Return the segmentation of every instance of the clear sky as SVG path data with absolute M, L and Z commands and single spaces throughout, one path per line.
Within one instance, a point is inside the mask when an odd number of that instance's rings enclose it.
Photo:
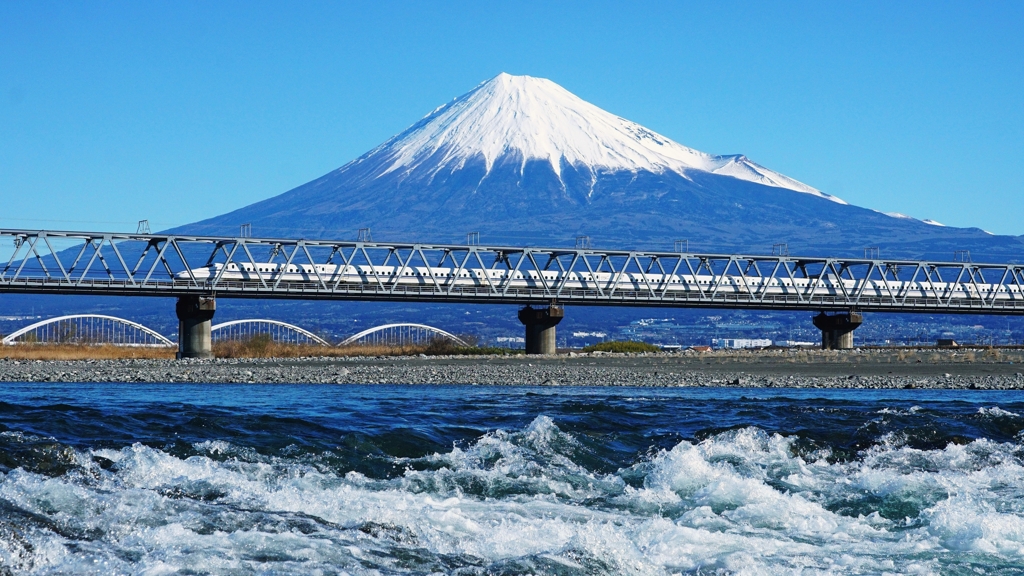
M 156 230 L 213 216 L 293 188 L 342 165 L 415 122 L 432 109 L 502 71 L 550 78 L 588 101 L 699 150 L 719 154 L 742 153 L 761 164 L 858 205 L 1007 234 L 1024 235 L 1024 2 L 762 2 L 758 3 L 554 2 L 67 2 L 0 0 L 0 226 L 134 230 L 136 220 L 147 218 Z

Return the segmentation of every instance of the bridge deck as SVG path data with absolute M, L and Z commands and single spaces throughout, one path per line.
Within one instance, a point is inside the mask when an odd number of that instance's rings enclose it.
M 1016 264 L 713 254 L 494 246 L 436 245 L 288 239 L 267 239 L 52 231 L 0 230 L 0 243 L 16 246 L 4 268 L 0 268 L 0 292 L 145 296 L 215 295 L 219 298 L 269 298 L 531 304 L 558 303 L 584 305 L 733 308 L 788 310 L 846 310 L 941 313 L 1024 314 L 1024 266 Z M 506 270 L 502 279 L 481 278 L 477 287 L 442 278 L 427 278 L 422 285 L 405 284 L 400 277 L 370 274 L 358 283 L 312 275 L 311 281 L 291 282 L 262 277 L 246 281 L 227 278 L 221 273 L 209 279 L 196 278 L 188 271 L 219 263 L 393 267 L 394 271 L 445 266 L 456 274 L 481 270 Z M 571 286 L 571 275 L 607 274 L 608 282 L 583 289 Z M 705 285 L 684 287 L 667 283 L 665 279 L 684 275 L 709 279 Z M 804 283 L 785 294 L 771 293 L 768 281 Z M 525 287 L 511 279 L 516 274 L 537 275 L 536 287 Z M 886 286 L 882 294 L 867 290 L 869 281 Z M 543 273 L 557 273 L 557 279 L 545 279 Z

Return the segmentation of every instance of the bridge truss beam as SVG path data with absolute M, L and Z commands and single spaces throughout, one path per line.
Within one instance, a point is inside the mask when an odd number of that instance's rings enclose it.
M 211 332 L 215 341 L 224 340 L 243 340 L 259 335 L 266 335 L 276 342 L 300 344 L 315 344 L 321 346 L 330 346 L 330 343 L 313 333 L 298 326 L 280 321 L 267 319 L 244 319 L 220 323 L 211 327 Z
M 0 344 L 11 345 L 22 343 L 66 343 L 89 344 L 110 344 L 122 346 L 170 347 L 176 345 L 162 335 L 147 327 L 132 321 L 108 315 L 94 314 L 76 314 L 45 319 L 19 329 L 0 340 Z
M 353 335 L 341 342 L 338 346 L 346 346 L 360 344 L 404 345 L 411 344 L 426 344 L 436 337 L 446 339 L 460 346 L 469 346 L 466 342 L 458 337 L 444 330 L 427 325 L 412 323 L 393 323 L 370 328 Z
M 671 252 L 489 246 L 201 236 L 17 230 L 2 229 L 0 244 L 15 247 L 0 273 L 0 292 L 166 296 L 214 295 L 219 298 L 273 298 L 531 304 L 650 306 L 803 310 L 997 314 L 1024 314 L 1024 265 L 900 260 L 827 258 L 768 255 L 738 255 Z M 197 278 L 192 270 L 217 263 L 394 267 L 402 272 L 416 267 L 447 267 L 456 272 L 450 277 L 429 277 L 423 285 L 403 284 L 401 275 L 366 274 L 356 283 L 315 273 L 308 282 L 285 282 L 257 272 L 253 280 L 228 279 L 220 272 L 210 279 Z M 607 273 L 610 281 L 587 289 L 568 286 L 566 273 L 553 280 L 553 272 L 584 274 Z M 881 295 L 867 293 L 865 280 L 921 285 L 922 293 L 913 296 L 908 288 L 889 288 Z M 709 282 L 683 290 L 673 288 L 664 278 L 682 274 L 707 276 Z M 861 287 L 830 295 L 822 287 L 827 276 L 851 280 Z M 483 270 L 506 269 L 504 278 L 481 277 L 478 286 L 460 285 L 456 280 Z M 806 285 L 787 294 L 772 294 L 766 288 L 770 280 L 792 283 L 800 278 Z M 514 286 L 512 278 L 515 274 L 536 275 L 537 287 Z

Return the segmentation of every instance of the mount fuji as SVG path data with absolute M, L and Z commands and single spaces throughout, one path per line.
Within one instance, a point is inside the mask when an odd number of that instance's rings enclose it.
M 675 239 L 687 239 L 693 251 L 765 253 L 776 243 L 786 243 L 791 253 L 844 256 L 861 255 L 866 247 L 879 247 L 884 257 L 951 259 L 955 250 L 970 249 L 975 260 L 1017 260 L 1024 252 L 1024 237 L 996 236 L 976 228 L 945 227 L 933 222 L 861 208 L 756 163 L 742 155 L 714 155 L 691 149 L 640 125 L 600 109 L 549 80 L 502 73 L 430 113 L 409 128 L 341 168 L 280 195 L 207 220 L 174 229 L 178 233 L 235 235 L 240 224 L 251 222 L 254 236 L 352 239 L 359 228 L 371 228 L 374 240 L 464 243 L 467 233 L 478 231 L 484 244 L 572 246 L 575 236 L 588 235 L 594 247 L 671 250 Z

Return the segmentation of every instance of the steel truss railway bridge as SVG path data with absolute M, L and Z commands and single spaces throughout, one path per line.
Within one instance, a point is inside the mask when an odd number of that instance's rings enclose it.
M 824 347 L 852 347 L 852 331 L 861 323 L 861 312 L 951 313 L 1024 315 L 1024 265 L 902 260 L 668 252 L 382 242 L 0 229 L 0 246 L 11 246 L 11 255 L 0 270 L 0 292 L 178 297 L 179 349 L 183 356 L 209 355 L 211 322 L 218 298 L 271 298 L 341 300 L 494 303 L 520 305 L 519 317 L 526 327 L 527 352 L 554 352 L 555 326 L 564 315 L 563 305 L 730 308 L 819 312 L 813 322 L 822 330 Z M 267 263 L 287 267 L 308 266 L 308 278 L 297 282 L 259 271 Z M 405 272 L 418 269 L 447 268 L 451 274 L 425 274 L 419 284 L 408 283 Z M 355 279 L 325 272 L 329 266 L 369 267 Z M 233 265 L 252 269 L 249 279 L 239 279 L 226 272 Z M 702 283 L 674 284 L 668 279 L 685 275 L 705 279 Z M 608 281 L 583 286 L 571 279 L 600 275 Z M 196 271 L 219 264 L 207 278 Z M 769 289 L 773 282 L 790 287 L 784 292 Z M 884 286 L 884 290 L 868 290 L 869 280 Z M 529 284 L 515 278 L 534 278 Z

